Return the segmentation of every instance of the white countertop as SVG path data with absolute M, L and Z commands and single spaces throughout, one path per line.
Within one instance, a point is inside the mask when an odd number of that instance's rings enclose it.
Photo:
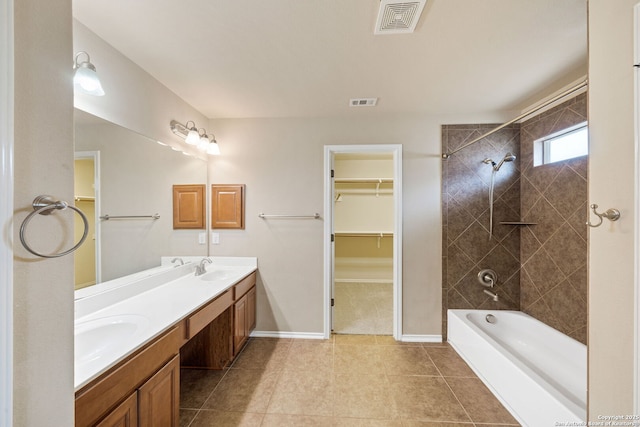
M 239 258 L 211 257 L 213 264 L 207 264 L 207 273 L 220 271 L 222 276 L 213 280 L 203 280 L 206 275 L 194 276 L 196 261 L 182 266 L 162 271 L 151 278 L 146 277 L 142 280 L 94 295 L 76 299 L 75 342 L 75 370 L 74 385 L 76 391 L 153 339 L 208 301 L 223 293 L 243 278 L 257 269 L 257 258 Z M 188 257 L 183 257 L 187 261 Z

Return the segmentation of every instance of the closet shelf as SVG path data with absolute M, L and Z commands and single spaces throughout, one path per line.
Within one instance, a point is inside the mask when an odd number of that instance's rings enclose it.
M 393 237 L 394 233 L 392 232 L 374 232 L 370 231 L 364 232 L 357 231 L 355 232 L 334 232 L 335 236 L 340 237 Z
M 74 199 L 76 201 L 88 201 L 93 202 L 95 201 L 95 197 L 91 196 L 75 196 Z
M 350 183 L 354 184 L 371 183 L 375 184 L 384 183 L 393 183 L 394 180 L 391 178 L 335 178 L 335 183 Z

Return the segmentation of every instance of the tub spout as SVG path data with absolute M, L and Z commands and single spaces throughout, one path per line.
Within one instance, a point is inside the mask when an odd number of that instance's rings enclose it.
M 484 289 L 483 292 L 487 295 L 491 297 L 494 302 L 500 301 L 499 300 L 499 298 L 497 294 L 488 290 L 489 289 Z

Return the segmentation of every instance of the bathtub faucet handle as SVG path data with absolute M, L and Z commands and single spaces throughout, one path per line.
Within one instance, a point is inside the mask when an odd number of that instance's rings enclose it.
M 480 284 L 485 287 L 492 288 L 496 285 L 497 281 L 497 273 L 490 269 L 484 269 L 477 273 L 479 274 L 477 276 Z

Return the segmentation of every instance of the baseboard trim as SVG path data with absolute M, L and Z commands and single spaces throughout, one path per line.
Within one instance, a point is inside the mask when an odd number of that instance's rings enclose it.
M 254 330 L 250 335 L 251 337 L 262 338 L 282 338 L 305 339 L 325 339 L 324 333 L 298 332 L 291 332 L 269 331 L 258 331 Z
M 405 334 L 401 336 L 400 341 L 405 342 L 416 342 L 437 343 L 443 343 L 442 335 L 419 335 Z

